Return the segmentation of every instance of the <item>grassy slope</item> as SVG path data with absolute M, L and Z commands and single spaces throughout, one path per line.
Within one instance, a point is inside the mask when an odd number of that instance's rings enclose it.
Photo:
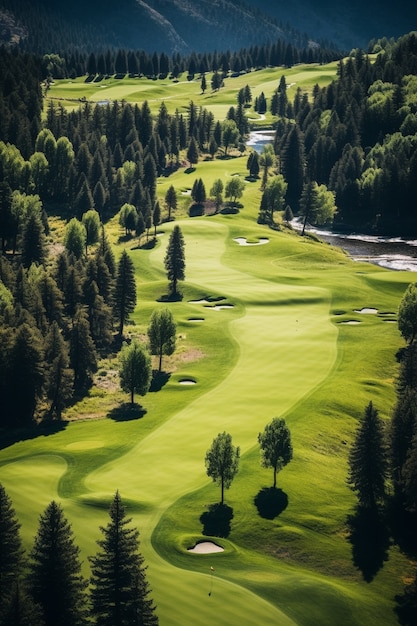
M 95 420 L 68 424 L 63 431 L 0 450 L 0 478 L 13 502 L 21 522 L 24 541 L 28 547 L 36 530 L 38 515 L 52 498 L 59 498 L 72 524 L 84 558 L 96 551 L 96 541 L 114 490 L 118 487 L 139 530 L 161 625 L 252 624 L 272 623 L 287 624 L 394 624 L 393 597 L 399 591 L 406 562 L 395 547 L 371 583 L 365 583 L 354 566 L 345 522 L 355 502 L 345 483 L 347 454 L 359 416 L 370 399 L 387 419 L 394 399 L 395 352 L 401 343 L 396 325 L 388 323 L 411 276 L 407 272 L 394 273 L 364 264 L 354 264 L 338 251 L 291 234 L 269 231 L 255 223 L 260 195 L 258 184 L 247 184 L 242 211 L 237 215 L 179 219 L 186 243 L 186 278 L 183 301 L 170 304 L 178 324 L 179 338 L 177 368 L 159 393 L 150 393 L 141 401 L 146 412 L 143 418 L 129 421 Z M 234 515 L 224 553 L 211 556 L 189 555 L 185 549 L 202 536 L 201 514 L 220 497 L 218 487 L 208 482 L 204 469 L 204 455 L 215 434 L 227 429 L 242 451 L 241 470 L 225 498 Z M 273 416 L 284 416 L 291 429 L 295 459 L 278 477 L 278 485 L 288 497 L 288 506 L 273 520 L 260 517 L 254 504 L 255 496 L 272 482 L 272 474 L 260 467 L 256 435 Z M 130 333 L 143 333 L 159 297 L 167 291 L 163 259 L 172 224 L 163 224 L 156 249 L 130 251 L 137 270 L 139 299 Z M 217 176 L 245 175 L 245 157 L 201 163 L 191 175 L 181 170 L 157 185 L 162 199 L 168 184 L 187 190 L 200 175 L 208 188 Z M 90 397 L 70 410 L 68 416 L 108 415 L 126 397 L 119 392 L 107 393 L 95 388 Z M 189 301 L 209 296 L 223 296 L 233 308 L 218 311 Z M 232 238 L 246 236 L 252 241 L 269 236 L 269 244 L 251 247 L 239 246 Z M 378 315 L 354 313 L 363 307 L 376 307 Z M 197 380 L 194 386 L 179 386 L 182 377 Z M 113 238 L 117 238 L 116 219 L 108 227 Z M 338 324 L 349 319 L 361 322 L 358 326 Z M 209 577 L 210 564 L 217 569 L 213 582 Z M 205 319 L 200 324 L 189 320 L 197 316 Z M 181 213 L 189 200 L 183 195 Z

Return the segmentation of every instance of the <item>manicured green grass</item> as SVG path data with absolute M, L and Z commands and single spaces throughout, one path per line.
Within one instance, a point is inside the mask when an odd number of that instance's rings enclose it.
M 310 93 L 316 82 L 322 87 L 336 77 L 337 62 L 333 62 L 325 65 L 298 65 L 291 68 L 278 67 L 249 72 L 238 77 L 225 78 L 225 86 L 213 93 L 210 86 L 211 73 L 206 75 L 208 87 L 204 95 L 201 91 L 201 81 L 199 77 L 189 82 L 186 75 L 181 75 L 177 83 L 170 79 L 158 80 L 143 78 L 104 79 L 99 82 L 85 82 L 84 78 L 56 80 L 49 90 L 47 96 L 60 101 L 65 106 L 71 108 L 80 104 L 76 100 L 83 98 L 92 102 L 123 100 L 140 103 L 147 100 L 153 113 L 156 115 L 163 100 L 171 114 L 177 109 L 183 114 L 191 101 L 212 111 L 216 119 L 224 119 L 230 106 L 237 103 L 237 94 L 242 87 L 249 85 L 254 99 L 262 93 L 269 99 L 278 86 L 281 76 L 285 74 L 290 100 L 294 95 L 295 91 L 299 86 L 303 92 Z M 252 109 L 248 117 L 256 117 Z
M 88 575 L 87 556 L 96 553 L 99 526 L 107 523 L 107 509 L 117 488 L 139 530 L 161 626 L 260 624 L 331 625 L 394 624 L 394 596 L 401 591 L 401 577 L 407 570 L 407 560 L 392 546 L 373 581 L 366 584 L 352 561 L 352 547 L 348 540 L 347 517 L 353 512 L 355 499 L 346 485 L 347 456 L 358 420 L 370 399 L 388 420 L 394 400 L 395 352 L 402 343 L 396 324 L 392 324 L 400 298 L 413 275 L 352 262 L 339 250 L 289 232 L 277 232 L 256 224 L 260 196 L 259 183 L 247 183 L 239 214 L 186 218 L 189 199 L 184 197 L 175 222 L 161 224 L 155 248 L 139 249 L 135 240 L 115 245 L 117 255 L 126 246 L 137 272 L 138 305 L 126 332 L 143 337 L 153 309 L 167 304 L 159 301 L 168 292 L 163 260 L 172 226 L 180 225 L 185 241 L 186 274 L 182 301 L 168 303 L 178 324 L 178 350 L 169 362 L 172 371 L 164 387 L 139 399 L 144 413 L 134 419 L 125 409 L 126 393 L 94 387 L 89 398 L 68 410 L 68 418 L 86 418 L 66 425 L 62 431 L 20 442 L 0 450 L 0 477 L 17 510 L 26 547 L 30 547 L 40 514 L 51 499 L 60 500 L 75 532 Z M 186 548 L 203 538 L 200 516 L 219 499 L 219 489 L 205 475 L 204 456 L 214 437 L 225 429 L 242 452 L 240 470 L 225 500 L 234 512 L 228 539 L 216 539 L 226 550 L 216 555 L 191 555 Z M 270 520 L 260 516 L 253 500 L 272 483 L 272 473 L 260 467 L 257 435 L 274 416 L 285 417 L 292 434 L 295 458 L 278 476 L 278 486 L 289 500 L 281 513 Z M 196 177 L 203 177 L 207 190 L 216 177 L 245 176 L 246 158 L 201 162 L 190 175 L 181 170 L 158 183 L 158 195 L 162 200 L 168 185 L 189 189 Z M 113 242 L 122 234 L 115 217 L 107 227 Z M 241 246 L 233 239 L 244 236 L 252 243 L 268 237 L 265 245 Z M 110 357 L 99 369 L 116 369 L 118 359 Z M 358 313 L 364 306 L 378 309 L 374 314 Z M 180 385 L 181 379 L 192 379 L 195 385 Z

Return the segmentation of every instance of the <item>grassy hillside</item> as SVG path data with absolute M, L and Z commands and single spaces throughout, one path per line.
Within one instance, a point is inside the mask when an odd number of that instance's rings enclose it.
M 207 91 L 203 94 L 201 90 L 201 81 L 198 77 L 189 82 L 185 75 L 180 76 L 178 83 L 169 79 L 161 80 L 154 80 L 146 78 L 126 78 L 120 80 L 113 77 L 99 82 L 85 82 L 85 78 L 56 80 L 47 92 L 47 100 L 59 101 L 64 107 L 70 109 L 79 107 L 81 98 L 93 103 L 105 103 L 113 101 L 142 102 L 147 100 L 153 113 L 156 114 L 163 100 L 171 114 L 178 108 L 182 113 L 191 99 L 197 106 L 202 106 L 212 111 L 216 119 L 224 119 L 230 106 L 237 104 L 237 94 L 242 87 L 249 85 L 254 99 L 263 92 L 268 100 L 278 87 L 281 76 L 285 75 L 288 88 L 288 97 L 291 101 L 298 86 L 304 92 L 310 93 L 316 83 L 323 87 L 336 78 L 337 62 L 324 65 L 298 65 L 291 68 L 268 68 L 225 79 L 223 88 L 213 93 L 210 86 L 211 75 L 207 74 Z M 249 115 L 255 123 L 260 116 L 250 111 Z M 267 116 L 266 123 L 272 122 Z M 262 124 L 266 121 L 261 119 Z
M 116 357 L 102 363 L 89 397 L 67 411 L 62 429 L 31 440 L 18 441 L 0 451 L 0 479 L 15 505 L 26 547 L 30 547 L 40 513 L 51 499 L 58 499 L 72 524 L 88 575 L 87 556 L 96 553 L 99 526 L 107 523 L 107 508 L 117 488 L 141 534 L 141 544 L 161 625 L 231 626 L 237 624 L 330 625 L 395 624 L 394 595 L 402 591 L 402 577 L 409 573 L 407 560 L 386 536 L 375 533 L 360 542 L 348 523 L 356 501 L 346 485 L 347 457 L 358 420 L 371 399 L 387 421 L 394 401 L 395 353 L 402 343 L 395 321 L 398 304 L 413 275 L 350 261 L 341 251 L 291 232 L 277 232 L 256 224 L 260 195 L 259 183 L 247 183 L 240 213 L 187 218 L 188 197 L 183 195 L 176 221 L 160 226 L 155 248 L 140 249 L 135 240 L 118 242 L 122 232 L 115 217 L 106 227 L 118 254 L 127 247 L 137 271 L 138 304 L 127 330 L 129 336 L 143 337 L 152 312 L 168 289 L 163 261 L 170 231 L 178 223 L 185 239 L 186 274 L 182 301 L 169 304 L 178 325 L 178 349 L 164 364 L 170 374 L 160 390 L 148 393 L 134 411 L 126 409 L 127 395 L 117 390 Z M 233 515 L 227 537 L 215 538 L 225 552 L 212 555 L 192 555 L 186 549 L 205 537 L 201 515 L 219 500 L 219 489 L 205 475 L 204 456 L 214 437 L 226 429 L 242 452 L 240 470 L 225 500 Z M 295 458 L 278 476 L 279 497 L 271 500 L 272 472 L 261 468 L 256 436 L 274 416 L 284 417 L 291 431 Z M 179 191 L 189 189 L 200 176 L 208 189 L 215 177 L 246 176 L 246 157 L 200 163 L 191 174 L 182 169 L 157 183 L 161 199 L 170 183 Z M 268 240 L 261 245 L 240 245 L 235 239 L 244 238 L 253 244 Z

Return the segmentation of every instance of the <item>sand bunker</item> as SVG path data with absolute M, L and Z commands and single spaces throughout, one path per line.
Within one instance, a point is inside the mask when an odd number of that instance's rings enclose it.
M 195 385 L 196 383 L 196 381 L 191 379 L 181 379 L 179 382 L 180 385 Z
M 213 542 L 205 541 L 204 542 L 200 542 L 196 544 L 193 548 L 188 548 L 188 552 L 199 554 L 206 554 L 222 552 L 225 549 Z
M 269 242 L 269 238 L 260 238 L 258 242 L 248 242 L 247 238 L 239 237 L 238 238 L 234 238 L 233 241 L 237 242 L 239 245 L 244 246 L 254 246 L 263 245 Z
M 338 322 L 339 324 L 350 325 L 357 325 L 361 323 L 360 321 L 354 320 L 347 320 L 349 321 L 344 321 Z
M 204 318 L 188 318 L 188 321 L 191 322 L 203 322 L 205 321 Z
M 363 308 L 360 310 L 354 310 L 355 313 L 364 314 L 377 314 L 378 312 L 378 310 L 374 308 Z
M 229 304 L 226 304 L 222 305 L 217 305 L 213 306 L 205 305 L 212 309 L 217 311 L 225 309 L 229 309 L 233 308 L 234 305 Z

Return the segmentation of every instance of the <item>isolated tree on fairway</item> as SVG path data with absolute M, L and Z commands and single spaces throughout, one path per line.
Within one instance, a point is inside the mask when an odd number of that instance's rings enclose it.
M 240 448 L 232 445 L 232 438 L 230 434 L 224 432 L 218 434 L 216 438 L 213 440 L 211 448 L 206 453 L 205 462 L 207 475 L 212 478 L 213 482 L 220 484 L 221 490 L 221 504 L 224 505 L 224 490 L 229 488 L 238 470 L 240 454 Z
M 245 184 L 243 180 L 238 176 L 234 176 L 226 183 L 225 190 L 225 194 L 226 198 L 230 198 L 231 204 L 235 204 L 239 198 L 243 195 L 243 192 L 245 188 Z
M 398 313 L 398 327 L 401 334 L 408 343 L 413 343 L 417 333 L 417 283 L 411 283 L 405 291 L 399 306 Z
M 139 552 L 139 533 L 137 529 L 127 527 L 131 522 L 131 518 L 126 518 L 125 508 L 117 491 L 109 511 L 110 521 L 106 527 L 99 527 L 104 537 L 97 541 L 101 551 L 95 556 L 90 558 L 92 574 L 91 585 L 92 612 L 97 626 L 153 626 L 158 624 L 158 618 L 155 613 L 156 608 L 152 600 L 149 596 L 151 591 L 146 576 L 146 569 L 143 556 Z
M 388 466 L 387 453 L 384 438 L 383 424 L 378 415 L 378 411 L 373 406 L 372 402 L 366 407 L 364 415 L 356 433 L 355 439 L 349 454 L 349 469 L 348 482 L 352 490 L 356 492 L 360 506 L 367 509 L 372 509 L 385 500 L 385 483 L 388 472 Z
M 284 419 L 278 418 L 274 418 L 265 428 L 263 432 L 258 434 L 258 439 L 261 449 L 261 462 L 263 467 L 273 469 L 273 488 L 276 489 L 276 476 L 279 471 L 291 461 L 293 454 L 290 432 L 287 426 Z
M 20 525 L 18 521 L 10 499 L 1 483 L 0 484 L 0 623 L 2 623 L 1 618 L 10 599 L 13 587 L 17 582 L 23 566 L 23 552 L 20 536 Z
M 29 571 L 27 577 L 28 587 L 35 601 L 42 609 L 45 626 L 80 626 L 87 623 L 86 618 L 86 606 L 87 602 L 85 590 L 88 584 L 81 574 L 81 563 L 79 557 L 79 548 L 75 545 L 73 533 L 70 525 L 64 515 L 61 505 L 52 500 L 41 515 L 38 529 L 33 548 L 29 556 Z
M 120 367 L 119 371 L 120 377 L 120 384 L 123 391 L 130 393 L 131 400 L 131 404 L 134 404 L 134 394 L 137 393 L 142 396 L 146 394 L 149 388 L 151 379 L 152 371 L 151 361 L 149 356 L 145 350 L 135 341 L 129 345 L 125 345 L 120 354 Z
M 148 335 L 151 354 L 159 357 L 159 365 L 158 370 L 161 371 L 162 367 L 162 358 L 164 354 L 169 356 L 175 351 L 176 337 L 176 325 L 171 311 L 167 308 L 160 310 L 155 310 L 152 314 L 148 331 Z
M 130 313 L 134 311 L 136 304 L 136 287 L 134 266 L 131 259 L 124 249 L 120 258 L 117 269 L 113 297 L 113 313 L 119 324 L 119 335 L 122 336 L 124 325 L 128 319 Z
M 174 187 L 171 185 L 168 189 L 165 196 L 165 202 L 168 212 L 168 220 L 171 220 L 171 213 L 177 209 L 177 195 Z
M 170 237 L 164 262 L 167 273 L 168 280 L 170 281 L 169 288 L 169 295 L 172 297 L 176 297 L 180 295 L 177 289 L 178 280 L 184 280 L 185 276 L 184 242 L 181 230 L 179 226 L 175 226 Z

